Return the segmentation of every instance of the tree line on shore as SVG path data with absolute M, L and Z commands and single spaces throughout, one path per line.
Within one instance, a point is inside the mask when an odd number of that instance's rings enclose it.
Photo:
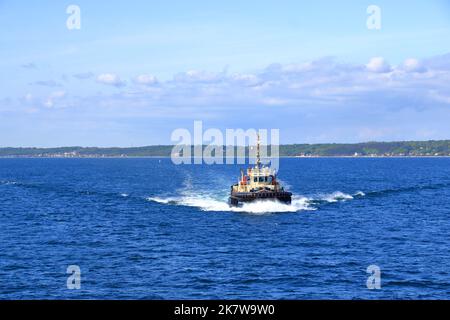
M 433 141 L 412 141 L 390 142 L 371 142 L 347 144 L 337 143 L 313 144 L 288 144 L 279 146 L 279 153 L 281 157 L 336 156 L 450 156 L 450 140 L 438 140 Z M 94 147 L 69 147 L 47 148 L 0 148 L 0 157 L 167 157 L 171 156 L 173 145 L 156 145 L 154 146 L 132 147 L 121 148 L 117 147 L 104 148 Z M 248 146 L 245 150 L 248 154 Z M 268 152 L 270 156 L 270 147 Z

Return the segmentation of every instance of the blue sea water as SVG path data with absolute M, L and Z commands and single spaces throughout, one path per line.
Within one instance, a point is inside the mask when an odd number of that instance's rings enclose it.
M 212 299 L 450 299 L 450 158 L 419 158 L 353 159 L 349 158 L 281 159 L 280 178 L 295 195 L 292 205 L 258 203 L 235 209 L 229 208 L 226 202 L 229 188 L 237 179 L 240 167 L 236 165 L 173 165 L 169 159 L 0 159 L 0 299 L 94 299 Z M 370 290 L 366 287 L 368 265 L 377 265 L 381 270 L 381 289 Z M 78 265 L 81 270 L 81 288 L 76 291 L 67 289 L 68 265 Z

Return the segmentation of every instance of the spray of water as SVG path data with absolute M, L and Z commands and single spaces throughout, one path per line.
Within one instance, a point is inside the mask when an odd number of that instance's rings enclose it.
M 147 198 L 147 200 L 164 204 L 175 205 L 181 205 L 185 206 L 196 207 L 204 211 L 222 211 L 245 212 L 258 214 L 280 212 L 295 212 L 303 210 L 315 210 L 315 208 L 309 206 L 307 197 L 302 197 L 294 198 L 290 205 L 281 203 L 276 201 L 259 201 L 250 203 L 246 203 L 239 207 L 233 207 L 228 204 L 226 200 L 219 200 L 206 196 L 182 196 L 180 197 L 167 197 L 169 198 L 153 197 Z
M 352 200 L 356 197 L 361 197 L 365 194 L 362 192 L 358 192 L 353 195 L 348 194 L 338 191 L 329 194 L 325 194 L 314 197 L 294 196 L 291 204 L 286 204 L 275 201 L 258 201 L 249 203 L 245 203 L 241 206 L 237 207 L 230 206 L 225 198 L 219 199 L 210 194 L 198 194 L 194 195 L 190 194 L 186 194 L 175 197 L 151 197 L 147 198 L 148 201 L 155 202 L 162 204 L 195 207 L 203 211 L 220 211 L 243 212 L 257 214 L 275 213 L 292 212 L 296 212 L 308 210 L 317 210 L 317 204 L 325 202 L 330 203 Z

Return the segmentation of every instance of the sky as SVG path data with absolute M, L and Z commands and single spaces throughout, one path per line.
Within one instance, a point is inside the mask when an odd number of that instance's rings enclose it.
M 236 0 L 218 1 L 136 1 L 49 1 L 0 0 L 0 147 L 113 146 L 137 146 L 172 143 L 171 132 L 182 127 L 192 131 L 194 121 L 201 120 L 205 129 L 280 129 L 280 143 L 311 143 L 450 139 L 450 0 L 410 0 L 288 1 Z M 379 29 L 369 28 L 367 23 L 372 17 L 371 4 L 380 8 Z M 70 4 L 80 8 L 79 28 L 74 28 L 72 11 L 66 12 Z

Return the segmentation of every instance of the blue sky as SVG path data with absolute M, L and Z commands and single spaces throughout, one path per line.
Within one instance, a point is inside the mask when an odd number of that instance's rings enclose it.
M 289 1 L 50 1 L 0 1 L 0 146 L 133 146 L 170 143 L 170 133 L 177 128 L 192 128 L 194 120 L 204 120 L 204 128 L 280 128 L 282 143 L 307 142 L 339 142 L 450 139 L 450 1 L 439 0 L 421 1 Z M 81 30 L 68 30 L 66 9 L 72 3 L 81 8 Z M 381 30 L 369 30 L 366 25 L 368 6 L 374 4 L 381 8 Z

